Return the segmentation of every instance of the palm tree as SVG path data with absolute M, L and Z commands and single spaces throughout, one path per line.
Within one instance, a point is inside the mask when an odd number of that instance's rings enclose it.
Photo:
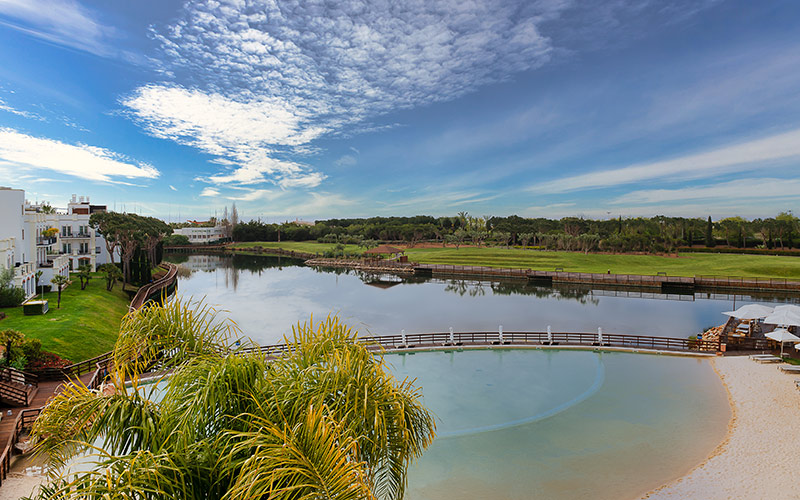
M 435 430 L 433 416 L 420 403 L 420 390 L 407 380 L 398 381 L 387 371 L 383 359 L 357 340 L 357 334 L 331 316 L 315 325 L 312 320 L 293 329 L 282 355 L 269 360 L 247 340 L 239 338 L 234 324 L 219 321 L 213 309 L 176 300 L 164 306 L 150 305 L 125 317 L 115 349 L 108 390 L 94 391 L 72 382 L 46 406 L 32 430 L 38 452 L 49 454 L 54 464 L 64 466 L 78 453 L 90 453 L 97 466 L 91 470 L 63 475 L 41 491 L 37 498 L 142 498 L 231 499 L 248 498 L 295 499 L 400 499 L 404 495 L 407 467 L 431 443 Z M 139 375 L 152 366 L 171 373 L 156 384 L 141 384 Z
M 69 281 L 68 277 L 61 275 L 56 275 L 51 279 L 51 283 L 57 287 L 57 308 L 60 309 L 60 305 L 61 295 L 63 288 Z

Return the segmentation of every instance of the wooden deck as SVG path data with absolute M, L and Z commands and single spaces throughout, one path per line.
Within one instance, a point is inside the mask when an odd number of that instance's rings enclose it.
M 0 420 L 0 446 L 4 447 L 0 455 L 0 486 L 4 481 L 9 469 L 12 456 L 15 452 L 14 444 L 16 444 L 19 432 L 24 427 L 31 424 L 35 418 L 26 418 L 21 422 L 23 412 L 30 414 L 32 409 L 39 409 L 44 406 L 51 397 L 56 394 L 60 386 L 66 382 L 62 380 L 56 381 L 44 381 L 39 383 L 38 391 L 28 407 L 14 407 L 0 404 L 0 410 L 2 414 L 2 420 Z M 85 384 L 89 384 L 94 375 L 93 373 L 86 373 L 79 378 Z

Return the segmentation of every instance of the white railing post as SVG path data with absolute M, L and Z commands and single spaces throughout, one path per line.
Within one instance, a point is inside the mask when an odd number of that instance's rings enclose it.
M 598 343 L 599 345 L 603 345 L 603 341 L 602 328 L 600 327 L 598 327 Z
M 553 341 L 552 336 L 551 326 L 549 324 L 547 327 L 547 336 L 548 344 L 552 344 Z
M 502 325 L 499 325 L 498 332 L 498 336 L 499 342 L 502 344 L 504 342 L 503 333 L 503 329 Z
M 405 347 L 407 346 L 406 333 L 405 329 L 402 329 L 401 332 L 401 347 Z
M 449 330 L 449 343 L 451 344 L 455 344 L 454 339 L 454 332 L 453 327 L 450 327 Z

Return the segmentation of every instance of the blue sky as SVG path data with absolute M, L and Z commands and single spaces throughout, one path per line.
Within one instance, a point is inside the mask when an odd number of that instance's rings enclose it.
M 660 0 L 397 1 L 137 0 L 0 0 L 0 184 L 24 188 L 30 197 L 63 205 L 71 193 L 90 195 L 93 202 L 173 220 L 208 216 L 234 202 L 244 216 L 278 220 L 380 215 L 451 214 L 610 217 L 621 215 L 771 216 L 800 206 L 800 3 L 792 1 Z

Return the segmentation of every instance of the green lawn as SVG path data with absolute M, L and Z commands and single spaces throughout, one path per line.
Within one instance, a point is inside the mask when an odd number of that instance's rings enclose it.
M 488 247 L 462 247 L 458 249 L 449 248 L 413 248 L 405 251 L 411 261 L 423 263 L 472 265 L 483 265 L 495 267 L 526 268 L 551 271 L 560 268 L 568 272 L 583 272 L 625 274 L 654 275 L 661 272 L 676 276 L 713 275 L 800 279 L 800 257 L 728 254 L 682 253 L 677 257 L 650 255 L 586 254 L 574 252 L 559 252 Z
M 676 276 L 710 275 L 800 279 L 800 257 L 732 254 L 683 253 L 678 257 L 649 255 L 587 254 L 572 252 L 559 252 L 491 247 L 462 247 L 458 250 L 449 245 L 447 248 L 413 248 L 405 250 L 409 260 L 422 263 L 468 265 L 549 270 L 562 267 L 564 271 L 605 273 L 609 270 L 616 274 L 631 274 L 654 275 L 661 272 Z M 259 246 L 314 253 L 331 249 L 335 245 L 315 242 L 253 242 L 234 244 L 240 248 Z M 348 250 L 355 251 L 360 250 L 354 245 L 347 245 Z
M 22 307 L 1 309 L 7 314 L 6 318 L 0 321 L 0 330 L 13 329 L 23 332 L 27 337 L 41 339 L 42 349 L 55 353 L 74 362 L 81 361 L 111 350 L 117 338 L 121 318 L 127 313 L 129 301 L 126 293 L 122 292 L 121 284 L 117 283 L 111 292 L 106 291 L 105 282 L 100 273 L 95 273 L 85 291 L 80 290 L 80 282 L 76 276 L 72 276 L 73 283 L 62 291 L 61 309 L 57 309 L 57 292 L 46 293 L 44 298 L 49 300 L 50 311 L 46 315 L 32 316 L 23 316 Z
M 249 249 L 258 246 L 265 248 L 279 248 L 283 250 L 310 253 L 322 253 L 329 250 L 333 250 L 337 245 L 334 243 L 321 243 L 313 241 L 298 242 L 290 241 L 285 242 L 248 242 L 236 243 L 228 248 L 237 249 Z M 349 244 L 345 246 L 345 251 L 350 252 L 362 252 L 366 249 L 353 245 Z

